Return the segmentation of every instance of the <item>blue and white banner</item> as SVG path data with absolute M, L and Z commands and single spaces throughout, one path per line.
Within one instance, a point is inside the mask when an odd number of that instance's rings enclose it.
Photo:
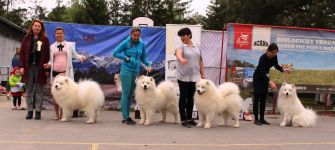
M 108 26 L 94 25 L 72 24 L 53 22 L 45 22 L 45 26 L 51 45 L 55 40 L 54 32 L 57 27 L 63 27 L 65 31 L 65 40 L 72 42 L 75 42 L 77 52 L 89 58 L 89 60 L 83 63 L 73 61 L 75 72 L 75 76 L 77 79 L 82 77 L 91 78 L 101 83 L 112 83 L 114 79 L 112 75 L 119 71 L 121 65 L 121 61 L 116 59 L 112 56 L 114 49 L 125 39 L 130 35 L 131 26 Z M 165 59 L 165 48 L 166 42 L 165 37 L 166 35 L 165 28 L 143 27 L 141 30 L 141 37 L 146 46 L 148 60 L 152 62 L 155 73 L 159 78 L 164 79 L 165 69 L 164 65 Z

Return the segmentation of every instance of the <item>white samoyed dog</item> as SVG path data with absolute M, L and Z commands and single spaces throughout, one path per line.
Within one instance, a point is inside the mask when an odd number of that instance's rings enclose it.
M 315 112 L 312 110 L 303 106 L 297 95 L 296 88 L 294 84 L 289 84 L 284 82 L 281 87 L 278 94 L 278 107 L 280 112 L 283 116 L 283 119 L 279 126 L 294 125 L 292 126 L 309 127 L 314 126 L 316 121 L 317 116 Z
M 122 93 L 121 79 L 119 74 L 115 74 L 114 77 L 114 81 L 117 88 L 117 92 L 120 93 Z
M 223 83 L 218 88 L 212 81 L 205 79 L 200 79 L 196 84 L 196 92 L 194 97 L 196 106 L 198 110 L 199 116 L 199 121 L 197 125 L 199 127 L 210 128 L 214 119 L 217 115 L 222 115 L 224 120 L 220 125 L 224 126 L 228 120 L 228 116 L 231 116 L 235 121 L 234 127 L 239 127 L 239 114 L 241 110 L 242 106 L 242 102 L 243 100 L 240 95 L 240 91 L 238 86 L 234 83 L 230 82 Z
M 80 81 L 78 84 L 68 77 L 62 76 L 57 76 L 53 82 L 51 89 L 51 93 L 57 104 L 59 104 L 63 111 L 63 118 L 59 121 L 68 121 L 70 116 L 72 115 L 73 110 L 77 109 L 82 110 L 86 112 L 89 118 L 85 123 L 96 123 L 99 115 L 99 111 L 105 100 L 104 94 L 100 86 L 96 82 L 88 80 Z
M 136 81 L 135 98 L 140 109 L 140 113 L 141 119 L 139 123 L 138 124 L 150 125 L 152 116 L 157 112 L 155 111 L 160 111 L 162 115 L 161 123 L 166 121 L 166 113 L 168 112 L 172 113 L 175 119 L 175 123 L 178 123 L 179 121 L 178 103 L 178 99 L 176 91 L 172 83 L 168 81 L 164 81 L 160 83 L 156 88 L 156 86 L 154 78 L 146 76 L 141 76 L 136 79 Z

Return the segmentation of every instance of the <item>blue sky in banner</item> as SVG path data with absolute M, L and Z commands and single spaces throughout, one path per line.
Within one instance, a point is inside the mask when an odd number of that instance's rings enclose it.
M 65 31 L 65 40 L 69 41 L 76 42 L 76 47 L 77 51 L 85 51 L 91 54 L 98 56 L 112 56 L 112 54 L 117 45 L 121 43 L 128 35 L 129 37 L 131 27 L 127 26 L 110 26 L 90 25 L 76 24 L 72 24 L 53 22 L 45 22 L 46 31 L 51 43 L 55 42 L 54 31 L 57 27 L 63 27 Z M 165 59 L 165 28 L 156 28 L 146 27 L 142 29 L 142 33 L 141 37 L 145 44 L 149 60 L 155 62 L 160 62 Z
M 316 31 L 306 30 L 297 30 L 278 28 L 272 28 L 271 31 L 270 43 L 274 42 L 278 44 L 279 48 L 279 52 L 278 57 L 279 64 L 293 63 L 295 69 L 328 70 L 335 70 L 335 65 L 334 61 L 335 57 L 335 32 Z M 228 31 L 229 40 L 228 45 L 228 60 L 239 60 L 248 62 L 257 66 L 259 57 L 266 51 L 264 50 L 248 50 L 234 49 L 234 43 L 233 45 L 234 36 L 234 32 L 233 26 L 229 26 Z

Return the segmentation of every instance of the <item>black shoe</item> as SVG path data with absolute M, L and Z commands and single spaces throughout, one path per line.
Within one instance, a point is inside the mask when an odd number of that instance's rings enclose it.
M 255 120 L 254 123 L 256 125 L 262 125 L 262 124 L 259 120 Z
M 129 117 L 129 119 L 128 117 L 129 121 L 133 124 L 136 124 L 136 122 Z
M 268 125 L 272 125 L 270 123 L 265 120 L 263 120 L 259 121 L 263 124 Z
M 28 111 L 26 117 L 26 119 L 32 119 L 33 115 L 33 111 Z
M 189 120 L 188 119 L 188 124 L 195 126 L 197 125 L 197 121 L 196 123 L 193 119 Z
M 37 111 L 34 113 L 36 113 L 35 116 L 35 120 L 40 120 L 41 118 L 41 112 Z
M 122 119 L 122 123 L 129 125 L 134 125 L 137 123 L 130 118 L 128 118 L 123 120 Z
M 190 125 L 188 121 L 182 121 L 181 125 L 185 127 L 190 128 L 192 127 L 192 125 L 191 123 Z

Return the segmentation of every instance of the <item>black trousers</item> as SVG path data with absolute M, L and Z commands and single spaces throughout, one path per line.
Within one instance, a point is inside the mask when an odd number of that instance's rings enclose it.
M 195 87 L 195 82 L 185 82 L 178 80 L 179 89 L 180 93 L 179 104 L 179 109 L 181 120 L 182 121 L 184 121 L 192 119 L 192 115 L 194 103 L 194 99 Z
M 13 104 L 15 107 L 17 103 L 19 107 L 20 105 L 21 107 L 21 96 L 13 96 Z
M 254 93 L 253 106 L 253 111 L 255 119 L 256 120 L 264 120 L 264 116 L 266 103 L 266 97 L 268 93 L 266 92 L 256 92 Z M 260 119 L 258 116 L 259 113 Z

